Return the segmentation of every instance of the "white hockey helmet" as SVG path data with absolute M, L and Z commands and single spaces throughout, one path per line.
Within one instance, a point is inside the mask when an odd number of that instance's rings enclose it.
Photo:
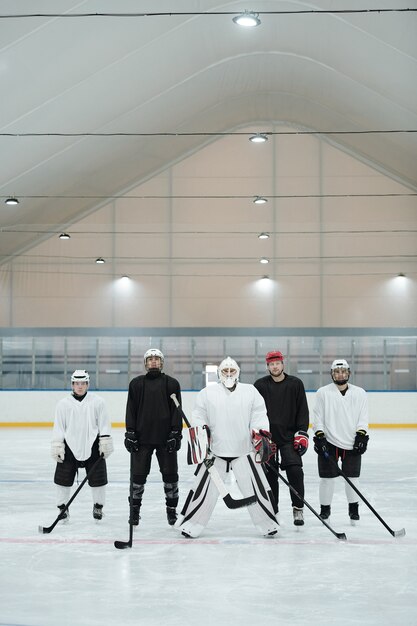
M 332 362 L 331 368 L 331 375 L 333 382 L 337 385 L 342 386 L 348 382 L 350 377 L 350 367 L 348 363 L 345 359 L 337 359 Z M 335 379 L 333 373 L 337 369 L 345 370 L 346 374 L 342 379 Z
M 160 360 L 161 364 L 160 369 L 162 369 L 164 362 L 164 356 L 162 352 L 158 349 L 150 348 L 152 349 L 147 350 L 144 355 L 144 361 L 145 369 L 147 366 L 147 359 L 152 357 L 156 357 L 160 358 Z
M 220 381 L 225 387 L 229 389 L 234 387 L 238 382 L 240 373 L 240 369 L 236 361 L 230 357 L 225 357 L 218 367 L 218 377 Z
M 85 382 L 89 383 L 90 379 L 89 373 L 85 370 L 76 370 L 72 373 L 71 378 L 71 383 L 78 382 Z

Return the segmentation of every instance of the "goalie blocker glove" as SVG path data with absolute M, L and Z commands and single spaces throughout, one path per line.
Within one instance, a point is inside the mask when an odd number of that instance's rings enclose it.
M 132 431 L 126 431 L 125 434 L 125 438 L 124 443 L 125 447 L 129 453 L 134 452 L 138 452 L 139 447 L 139 443 L 138 438 L 136 432 Z
M 104 435 L 99 437 L 99 452 L 105 459 L 109 457 L 112 453 L 114 451 L 114 447 L 112 437 L 109 435 Z
M 174 430 L 169 433 L 168 438 L 166 444 L 166 448 L 168 453 L 172 453 L 180 450 L 181 444 L 182 435 L 180 431 L 174 431 Z
M 294 440 L 293 442 L 294 448 L 300 456 L 304 455 L 308 448 L 309 442 L 309 436 L 307 432 L 301 430 L 296 432 L 294 436 Z
M 319 430 L 315 432 L 315 437 L 313 438 L 314 444 L 314 449 L 318 455 L 325 457 L 329 454 L 329 445 L 327 440 L 323 431 Z
M 271 457 L 275 455 L 277 450 L 276 445 L 271 439 L 271 433 L 262 429 L 258 431 L 252 430 L 252 439 L 255 450 L 255 461 L 258 463 L 266 463 Z
M 355 438 L 353 448 L 353 452 L 359 455 L 363 454 L 366 451 L 369 438 L 365 430 L 357 430 Z

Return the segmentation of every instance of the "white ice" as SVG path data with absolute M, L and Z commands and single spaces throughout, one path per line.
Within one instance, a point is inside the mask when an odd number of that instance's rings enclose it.
M 280 482 L 280 534 L 269 540 L 258 535 L 245 509 L 229 510 L 220 498 L 209 525 L 201 538 L 188 541 L 167 525 L 162 485 L 155 458 L 146 488 L 140 526 L 135 530 L 132 550 L 115 550 L 113 541 L 128 539 L 128 455 L 123 446 L 123 430 L 114 433 L 116 451 L 108 461 L 109 482 L 104 520 L 93 521 L 91 494 L 87 484 L 71 505 L 70 523 L 59 523 L 50 534 L 39 534 L 38 525 L 49 526 L 57 516 L 53 478 L 54 464 L 49 455 L 50 429 L 1 429 L 0 434 L 0 626 L 125 626 L 140 624 L 144 626 L 210 626 L 274 624 L 281 626 L 358 626 L 417 626 L 417 502 L 417 430 L 372 430 L 368 452 L 364 455 L 360 490 L 392 530 L 406 529 L 406 537 L 394 538 L 364 503 L 360 505 L 361 520 L 353 527 L 348 519 L 343 479 L 338 479 L 329 523 L 336 532 L 346 532 L 347 542 L 338 540 L 309 510 L 305 509 L 305 527 L 294 527 L 287 488 Z M 311 447 L 304 457 L 307 502 L 319 510 L 316 456 Z M 192 481 L 193 468 L 186 465 L 183 449 L 180 453 L 180 506 L 184 500 Z M 231 480 L 230 486 L 235 495 L 236 486 Z

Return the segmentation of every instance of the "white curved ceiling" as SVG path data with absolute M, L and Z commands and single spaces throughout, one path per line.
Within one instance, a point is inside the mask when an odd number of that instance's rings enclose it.
M 256 1 L 249 3 L 202 1 L 63 1 L 4 0 L 0 8 L 0 64 L 1 88 L 0 195 L 18 195 L 21 204 L 13 211 L 1 204 L 0 221 L 0 258 L 3 262 L 101 205 L 106 197 L 118 194 L 206 145 L 221 133 L 238 132 L 249 125 L 259 125 L 259 131 L 291 127 L 296 132 L 318 132 L 334 144 L 416 192 L 417 185 L 417 2 L 389 2 L 348 0 L 345 9 L 411 8 L 413 12 L 317 13 L 335 8 L 335 2 Z M 232 22 L 230 13 L 244 9 L 258 10 L 263 24 L 253 30 L 241 29 Z M 160 16 L 89 16 L 85 14 L 102 13 L 168 13 Z M 28 17 L 35 14 L 57 14 L 57 4 L 62 13 L 84 14 L 76 17 Z M 288 10 L 287 15 L 261 13 Z

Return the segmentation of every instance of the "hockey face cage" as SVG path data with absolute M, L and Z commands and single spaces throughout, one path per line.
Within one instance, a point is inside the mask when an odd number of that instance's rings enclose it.
M 234 387 L 238 382 L 240 373 L 240 369 L 238 365 L 235 360 L 230 357 L 226 357 L 220 364 L 218 368 L 218 377 L 220 381 L 226 388 L 230 389 Z

